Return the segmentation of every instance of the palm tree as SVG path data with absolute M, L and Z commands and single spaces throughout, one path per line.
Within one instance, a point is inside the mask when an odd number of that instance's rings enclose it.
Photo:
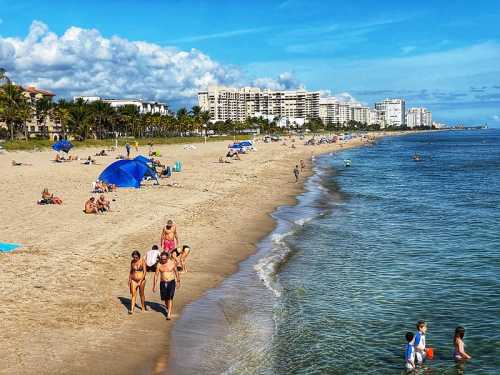
M 90 105 L 90 109 L 92 114 L 93 121 L 95 125 L 96 133 L 97 138 L 101 139 L 104 138 L 106 125 L 111 125 L 115 118 L 115 112 L 111 105 L 100 100 L 94 102 Z M 108 129 L 109 132 L 109 126 Z
M 70 110 L 71 104 L 67 102 L 62 98 L 52 109 L 49 114 L 50 118 L 56 123 L 60 124 L 63 138 L 66 138 L 68 130 L 68 126 L 70 119 L 71 115 Z
M 38 125 L 42 124 L 41 125 L 41 133 L 43 137 L 48 137 L 48 130 L 46 122 L 52 107 L 52 100 L 48 97 L 44 97 L 35 101 L 35 109 L 36 117 Z
M 14 140 L 16 125 L 23 122 L 23 118 L 21 115 L 20 111 L 25 104 L 26 106 L 27 99 L 23 93 L 22 89 L 18 86 L 11 83 L 8 83 L 0 87 L 0 98 L 1 118 L 7 125 L 10 135 L 11 140 Z
M 92 130 L 89 115 L 88 107 L 84 101 L 80 98 L 70 107 L 68 124 L 71 132 L 80 136 L 82 140 L 87 139 L 90 132 Z

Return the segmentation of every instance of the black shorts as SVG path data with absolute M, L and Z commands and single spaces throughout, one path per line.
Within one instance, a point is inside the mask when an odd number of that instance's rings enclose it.
M 156 272 L 157 267 L 158 263 L 153 264 L 155 265 L 150 266 L 146 265 L 146 271 L 149 272 Z
M 174 280 L 170 280 L 172 281 L 161 281 L 160 284 L 160 290 L 161 300 L 173 300 L 175 292 L 176 285 L 176 281 Z

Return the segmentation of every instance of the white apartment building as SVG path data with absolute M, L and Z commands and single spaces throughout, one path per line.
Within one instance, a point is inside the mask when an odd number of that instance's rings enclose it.
M 370 125 L 381 124 L 381 121 L 379 117 L 379 111 L 378 111 L 375 109 L 369 109 L 368 116 L 368 124 Z
M 389 126 L 393 127 L 397 127 L 404 126 L 406 123 L 405 101 L 402 99 L 386 99 L 381 102 L 375 103 L 375 108 L 379 113 L 379 122 L 382 127 Z
M 320 117 L 324 124 L 335 124 L 346 125 L 349 121 L 353 120 L 361 123 L 370 124 L 370 111 L 368 107 L 364 107 L 359 103 L 339 102 L 336 98 L 328 97 L 320 99 Z
M 305 120 L 319 117 L 319 92 L 311 92 L 303 90 L 287 91 L 275 91 L 251 87 L 237 88 L 217 86 L 209 87 L 207 91 L 202 91 L 198 93 L 198 102 L 202 111 L 208 111 L 211 116 L 211 121 L 224 121 L 228 120 L 241 121 L 251 117 L 266 116 L 270 115 L 282 118 L 282 117 Z
M 167 104 L 159 102 L 141 100 L 139 99 L 107 99 L 96 96 L 78 96 L 73 98 L 75 100 L 81 99 L 87 103 L 91 103 L 97 101 L 101 101 L 105 103 L 109 103 L 111 107 L 115 108 L 119 108 L 128 105 L 132 105 L 137 107 L 140 114 L 155 114 L 166 115 L 169 113 Z
M 411 108 L 406 115 L 406 121 L 407 127 L 411 128 L 420 127 L 431 127 L 433 123 L 432 122 L 432 113 L 425 108 Z

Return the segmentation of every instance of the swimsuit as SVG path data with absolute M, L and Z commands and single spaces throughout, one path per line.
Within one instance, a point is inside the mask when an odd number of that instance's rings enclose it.
M 161 281 L 160 284 L 160 295 L 162 300 L 173 300 L 175 292 L 176 285 L 176 281 L 174 278 L 173 280 L 167 281 Z
M 175 240 L 164 239 L 163 242 L 162 246 L 164 250 L 169 252 L 175 248 Z
M 426 345 L 425 339 L 425 335 L 420 332 L 415 333 L 414 343 L 414 347 L 415 346 L 417 363 L 420 365 L 422 364 L 426 357 L 426 353 L 425 349 Z M 422 342 L 424 347 L 424 349 L 418 349 L 418 344 L 419 346 L 420 342 Z

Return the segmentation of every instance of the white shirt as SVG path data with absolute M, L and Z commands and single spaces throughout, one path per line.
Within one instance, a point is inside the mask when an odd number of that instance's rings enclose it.
M 146 262 L 147 266 L 151 267 L 155 264 L 157 263 L 160 252 L 159 250 L 149 250 L 146 254 Z

